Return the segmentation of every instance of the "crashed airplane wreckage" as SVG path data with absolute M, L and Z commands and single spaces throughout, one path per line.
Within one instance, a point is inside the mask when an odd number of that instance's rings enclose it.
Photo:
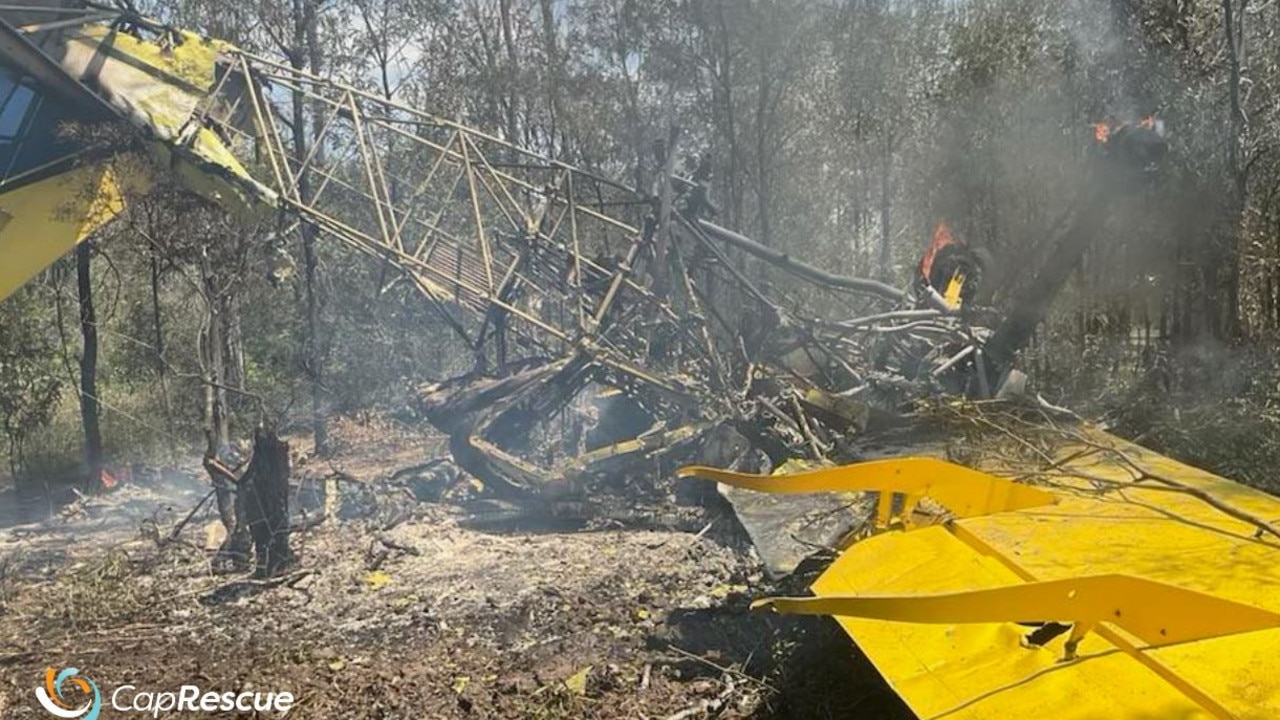
M 65 2 L 42 10 L 33 3 L 27 10 L 7 9 L 0 42 L 9 66 L 10 101 L 37 107 L 11 151 L 1 187 L 20 220 L 0 229 L 0 248 L 11 260 L 0 273 L 1 298 L 122 209 L 130 189 L 152 182 L 145 171 L 58 137 L 58 123 L 126 120 L 142 130 L 154 159 L 194 190 L 244 215 L 279 215 L 301 231 L 326 235 L 396 268 L 475 356 L 473 373 L 423 390 L 421 406 L 426 418 L 449 434 L 456 462 L 500 496 L 522 498 L 594 475 L 611 474 L 639 457 L 676 459 L 718 426 L 728 424 L 778 462 L 798 453 L 825 457 L 846 428 L 861 421 L 848 399 L 886 384 L 933 384 L 941 352 L 974 344 L 975 335 L 936 292 L 933 305 L 915 308 L 911 294 L 880 282 L 831 274 L 710 222 L 706 168 L 678 177 L 672 151 L 665 160 L 667 180 L 651 195 L 533 153 L 480 131 L 134 15 L 89 5 L 78 20 Z M 865 311 L 860 318 L 817 318 L 806 309 L 822 293 L 843 298 L 824 306 Z M 594 403 L 602 417 L 591 433 L 573 416 Z M 943 371 L 982 364 L 983 350 L 974 347 Z M 313 128 L 312 137 L 294 136 L 294 127 Z M 37 226 L 46 239 L 38 244 L 28 239 Z M 872 372 L 871 352 L 886 370 Z M 906 347 L 926 335 L 930 346 Z
M 107 221 L 164 167 L 194 190 L 240 214 L 282 218 L 282 230 L 326 235 L 395 268 L 473 352 L 474 372 L 421 392 L 426 417 L 449 433 L 456 461 L 498 494 L 525 499 L 642 465 L 672 467 L 701 451 L 702 461 L 729 466 L 754 452 L 768 468 L 687 467 L 680 472 L 787 505 L 809 493 L 876 493 L 875 533 L 865 540 L 839 539 L 841 551 L 813 587 L 814 597 L 760 601 L 778 611 L 834 615 L 907 703 L 922 717 L 1275 717 L 1280 711 L 1275 659 L 1280 656 L 1279 500 L 1081 426 L 1042 446 L 1036 466 L 970 469 L 944 461 L 944 451 L 921 441 L 904 457 L 793 472 L 788 461 L 866 459 L 856 442 L 878 410 L 938 392 L 982 398 L 1017 389 L 1016 357 L 1102 223 L 1112 198 L 1137 185 L 1166 150 L 1155 120 L 1098 129 L 1097 181 L 1081 190 L 1074 214 L 1053 231 L 1045 264 L 990 324 L 972 301 L 983 263 L 940 228 L 909 293 L 875 281 L 833 275 L 718 226 L 709 219 L 705 167 L 677 178 L 672 150 L 655 193 L 642 193 L 454 122 L 117 9 L 57 0 L 0 9 L 5 174 L 0 179 L 0 300 Z M 68 121 L 130 123 L 142 132 L 150 163 L 131 163 L 58 135 L 55 126 Z M 601 414 L 593 428 L 559 421 L 591 405 Z M 752 538 L 766 538 L 770 528 L 734 502 Z M 742 443 L 704 442 L 723 429 Z

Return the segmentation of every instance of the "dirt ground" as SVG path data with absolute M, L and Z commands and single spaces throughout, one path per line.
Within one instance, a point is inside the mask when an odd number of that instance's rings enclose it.
M 0 525 L 0 718 L 45 718 L 33 695 L 47 667 L 77 667 L 107 692 L 125 683 L 155 691 L 175 691 L 185 683 L 216 691 L 287 690 L 298 699 L 289 717 L 306 718 L 909 718 L 910 714 L 836 625 L 826 618 L 789 618 L 749 612 L 752 596 L 802 590 L 804 577 L 778 587 L 764 578 L 757 558 L 725 506 L 680 504 L 659 489 L 625 495 L 625 513 L 578 506 L 526 510 L 497 507 L 475 497 L 465 480 L 431 478 L 441 492 L 426 501 L 395 480 L 429 456 L 431 440 L 403 430 L 356 428 L 342 441 L 335 461 L 299 463 L 295 475 L 316 486 L 337 476 L 342 498 L 340 518 L 295 534 L 301 565 L 282 580 L 258 583 L 243 576 L 211 575 L 205 533 L 212 519 L 207 505 L 171 543 L 164 540 L 207 492 L 195 467 L 138 480 L 104 497 L 81 500 L 46 521 Z M 102 718 L 122 716 L 107 707 Z

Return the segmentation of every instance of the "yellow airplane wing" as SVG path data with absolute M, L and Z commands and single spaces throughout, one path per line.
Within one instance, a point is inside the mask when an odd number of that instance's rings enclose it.
M 1080 447 L 1063 447 L 1059 466 L 1022 494 L 1008 493 L 1003 479 L 928 458 L 898 459 L 791 475 L 789 490 L 875 489 L 907 500 L 900 517 L 880 516 L 890 529 L 845 549 L 812 586 L 814 597 L 766 600 L 760 603 L 781 612 L 833 615 L 920 718 L 1280 718 L 1280 542 L 1270 521 L 1280 519 L 1280 499 L 1196 469 L 1093 429 Z M 785 488 L 789 477 L 743 476 L 688 467 L 682 475 L 711 475 L 720 481 L 768 492 Z M 939 524 L 913 526 L 909 514 L 922 495 L 952 510 Z M 1026 642 L 1033 629 L 1027 623 L 1072 623 L 1072 630 L 1040 646 Z M 1053 496 L 1039 503 L 1034 492 Z

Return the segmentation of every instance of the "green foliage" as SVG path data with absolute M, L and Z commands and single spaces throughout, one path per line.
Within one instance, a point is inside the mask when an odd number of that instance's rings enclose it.
M 1280 492 L 1274 469 L 1280 461 L 1280 367 L 1273 352 L 1266 348 L 1234 348 L 1203 342 L 1168 352 L 1146 353 L 1131 364 L 1114 357 L 1105 363 L 1128 379 L 1100 382 L 1101 372 L 1094 375 L 1097 386 L 1091 410 L 1108 418 L 1117 432 L 1198 467 L 1274 492 Z M 1094 352 L 1095 359 L 1107 354 Z
M 32 434 L 50 422 L 60 399 L 65 379 L 57 352 L 57 336 L 51 332 L 53 312 L 38 288 L 27 288 L 17 293 L 0 307 L 0 422 L 8 444 L 8 455 L 14 470 L 20 469 Z

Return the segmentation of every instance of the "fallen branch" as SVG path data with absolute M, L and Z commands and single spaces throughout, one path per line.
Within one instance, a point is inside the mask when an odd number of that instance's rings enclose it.
M 797 395 L 792 395 L 790 399 L 801 431 L 809 444 L 816 460 L 826 459 L 826 450 L 815 435 L 811 426 L 801 406 Z
M 12 653 L 0 655 L 0 666 L 8 665 L 31 661 L 36 658 L 36 653 L 27 651 L 29 652 L 24 652 Z
M 415 547 L 399 543 L 384 535 L 380 535 L 376 538 L 383 546 L 389 549 L 399 551 L 414 556 L 421 556 L 421 551 Z
M 174 542 L 178 537 L 186 526 L 191 520 L 215 494 L 217 490 L 210 490 L 190 512 L 178 523 L 172 529 L 165 538 L 157 538 L 157 545 L 162 548 Z
M 942 317 L 943 313 L 934 309 L 923 309 L 919 310 L 903 310 L 887 312 L 828 324 L 832 327 L 843 329 L 852 329 L 887 321 L 906 320 L 917 320 L 930 319 Z
M 1052 472 L 1036 471 L 1028 473 L 1019 473 L 1021 477 L 1052 477 L 1087 480 L 1100 488 L 1109 488 L 1117 490 L 1136 489 L 1184 494 L 1194 497 L 1226 515 L 1256 527 L 1254 539 L 1261 539 L 1263 535 L 1270 535 L 1280 540 L 1280 528 L 1257 516 L 1225 503 L 1202 489 L 1184 485 L 1175 481 L 1159 480 L 1156 481 L 1170 484 L 1137 486 L 1144 480 L 1156 480 L 1154 476 L 1140 477 L 1128 482 L 1105 478 L 1087 473 L 1069 470 L 1061 470 Z
M 672 644 L 668 646 L 674 652 L 686 658 L 699 662 L 720 672 L 725 675 L 737 677 L 757 685 L 765 689 L 772 691 L 772 687 L 767 681 L 751 676 L 733 668 L 722 666 L 708 659 Z
M 215 480 L 220 478 L 230 483 L 233 487 L 238 485 L 239 479 L 232 470 L 227 467 L 215 457 L 211 456 L 205 456 L 202 463 L 204 468 Z
M 725 680 L 726 688 L 715 698 L 702 700 L 695 706 L 667 716 L 666 720 L 688 720 L 695 717 L 707 717 L 718 715 L 723 709 L 728 700 L 736 690 L 731 678 Z
M 210 595 L 221 592 L 225 592 L 232 589 L 249 587 L 267 589 L 283 585 L 291 588 L 303 579 L 319 572 L 312 569 L 305 569 L 272 578 L 249 578 L 232 581 L 203 592 Z

